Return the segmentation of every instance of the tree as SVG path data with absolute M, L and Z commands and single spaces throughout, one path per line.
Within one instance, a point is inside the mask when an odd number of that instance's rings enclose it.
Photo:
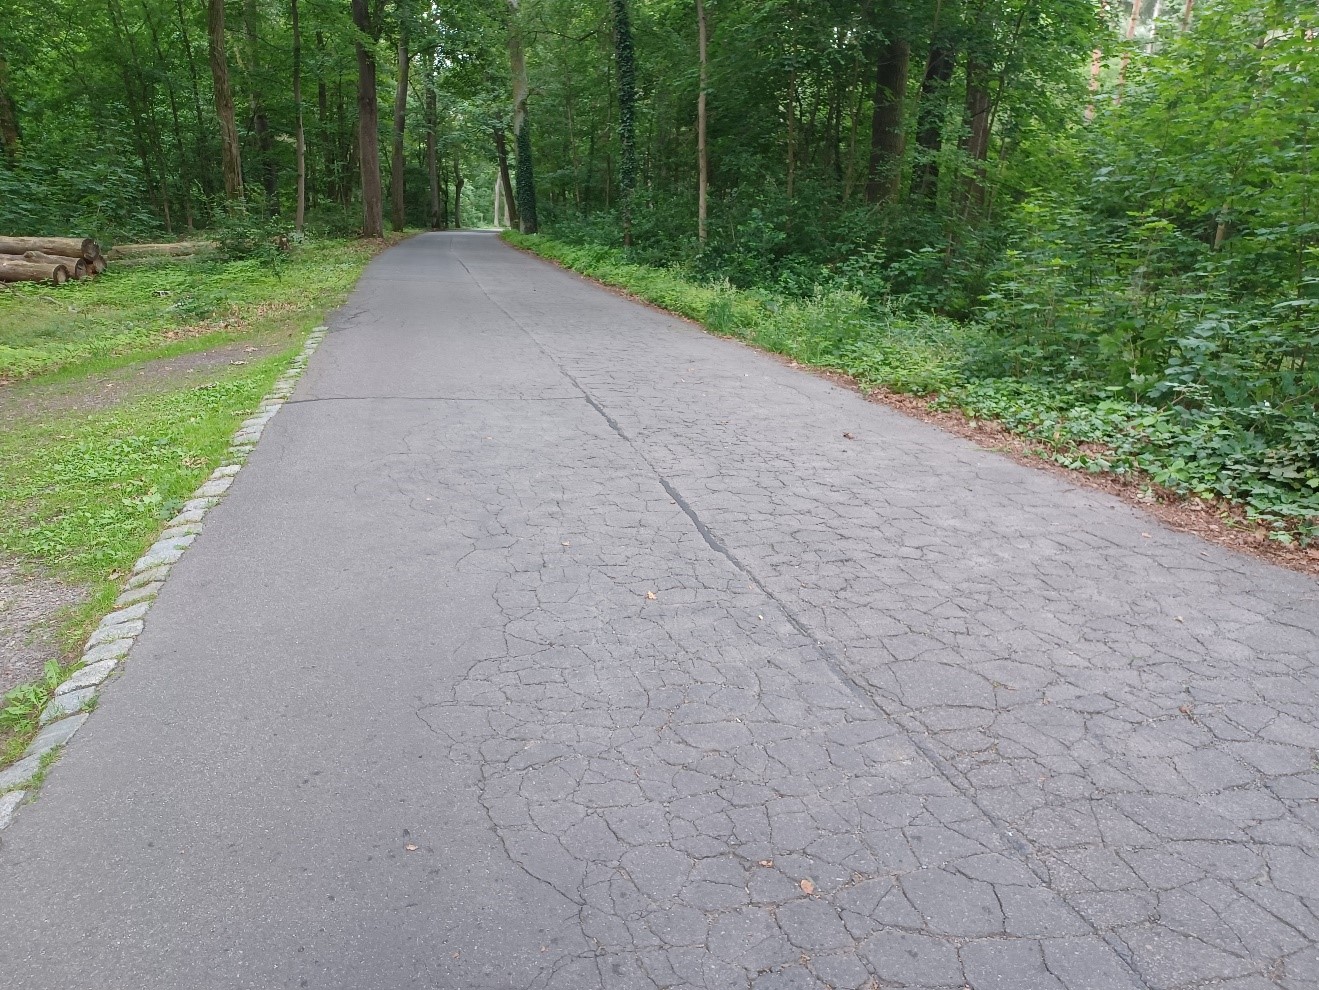
M 369 0 L 352 0 L 353 21 L 357 31 L 354 41 L 358 70 L 358 148 L 363 216 L 362 233 L 364 237 L 383 237 L 383 207 L 379 155 L 379 135 L 376 56 L 375 46 L 380 36 L 380 17 L 382 0 L 375 0 L 374 11 L 368 6 Z
M 305 225 L 306 187 L 306 152 L 302 102 L 301 37 L 299 18 L 298 0 L 290 0 L 290 15 L 293 40 L 292 45 L 293 73 L 292 83 L 296 117 L 295 131 L 296 182 L 295 205 L 295 230 L 301 235 Z
M 622 214 L 624 246 L 631 246 L 633 242 L 632 220 L 633 202 L 637 178 L 636 140 L 635 135 L 636 101 L 636 70 L 635 53 L 627 0 L 611 0 L 614 25 L 615 56 L 617 65 L 619 116 L 618 130 L 621 150 L 620 163 L 620 205 Z
M 408 89 L 409 63 L 406 23 L 401 20 L 399 29 L 396 92 L 394 104 L 391 173 L 392 226 L 395 231 L 402 231 L 406 225 L 405 208 L 405 176 L 404 145 Z
M 243 198 L 243 179 L 234 105 L 230 89 L 225 44 L 225 19 L 224 0 L 208 0 L 208 17 L 209 53 L 216 111 L 219 121 L 225 194 L 230 201 Z
M 705 245 L 708 239 L 708 197 L 709 173 L 707 123 L 708 55 L 707 51 L 708 27 L 704 0 L 696 0 L 698 31 L 699 88 L 697 117 L 698 175 L 698 239 L 701 245 Z
M 880 42 L 876 63 L 874 105 L 866 198 L 871 204 L 895 199 L 901 183 L 905 138 L 904 112 L 909 71 L 910 44 L 906 39 L 894 37 Z
M 9 90 L 9 77 L 8 64 L 3 52 L 0 50 L 0 151 L 11 163 L 17 159 L 21 145 L 21 137 L 16 107 Z
M 263 93 L 264 87 L 257 4 L 256 0 L 244 0 L 244 27 L 247 46 L 247 78 L 253 135 L 256 139 L 257 155 L 264 194 L 263 211 L 278 213 L 278 181 L 274 156 L 273 136 L 271 131 Z
M 521 0 L 508 0 L 508 23 L 507 44 L 513 91 L 512 125 L 514 138 L 516 181 L 516 198 L 519 227 L 522 233 L 533 234 L 539 231 L 531 136 L 528 109 L 530 87 L 526 63 L 519 5 Z

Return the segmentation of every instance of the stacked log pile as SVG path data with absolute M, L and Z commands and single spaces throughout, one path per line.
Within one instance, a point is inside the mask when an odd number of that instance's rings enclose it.
M 22 237 L 0 235 L 0 283 L 26 281 L 45 282 L 61 285 L 68 281 L 94 277 L 104 272 L 109 262 L 129 266 L 167 259 L 184 262 L 215 253 L 217 245 L 210 241 L 119 245 L 102 254 L 99 244 L 92 238 Z
M 69 280 L 89 277 L 104 270 L 105 262 L 97 242 L 91 238 L 15 237 L 0 235 L 0 282 L 39 281 L 60 285 Z

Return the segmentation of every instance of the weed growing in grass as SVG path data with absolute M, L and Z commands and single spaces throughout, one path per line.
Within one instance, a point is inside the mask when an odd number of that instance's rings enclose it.
M 20 758 L 25 748 L 38 731 L 40 715 L 61 683 L 79 667 L 79 663 L 63 666 L 56 660 L 49 660 L 45 663 L 42 676 L 36 680 L 14 687 L 0 699 L 0 767 L 7 766 Z

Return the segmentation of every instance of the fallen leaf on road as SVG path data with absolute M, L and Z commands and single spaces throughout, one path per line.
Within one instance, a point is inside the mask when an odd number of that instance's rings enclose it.
M 815 889 L 813 881 L 808 878 L 801 880 L 799 885 L 803 892 L 809 895 L 813 893 Z
M 649 600 L 656 600 L 657 596 L 655 592 L 651 591 L 646 591 L 646 598 Z
M 759 865 L 763 867 L 771 867 L 774 865 L 773 860 L 766 859 L 759 861 Z
M 404 847 L 405 851 L 411 852 L 412 851 L 416 851 L 419 847 L 415 844 L 408 843 Z

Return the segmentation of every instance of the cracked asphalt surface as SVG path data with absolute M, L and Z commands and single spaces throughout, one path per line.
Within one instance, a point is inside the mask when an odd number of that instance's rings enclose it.
M 125 670 L 0 848 L 0 986 L 20 988 L 709 988 L 948 988 L 1050 990 L 1319 988 L 1319 585 L 1173 531 L 1108 497 L 1027 468 L 596 287 L 474 232 L 420 235 L 377 259 L 337 318 L 299 387 L 167 583 Z

